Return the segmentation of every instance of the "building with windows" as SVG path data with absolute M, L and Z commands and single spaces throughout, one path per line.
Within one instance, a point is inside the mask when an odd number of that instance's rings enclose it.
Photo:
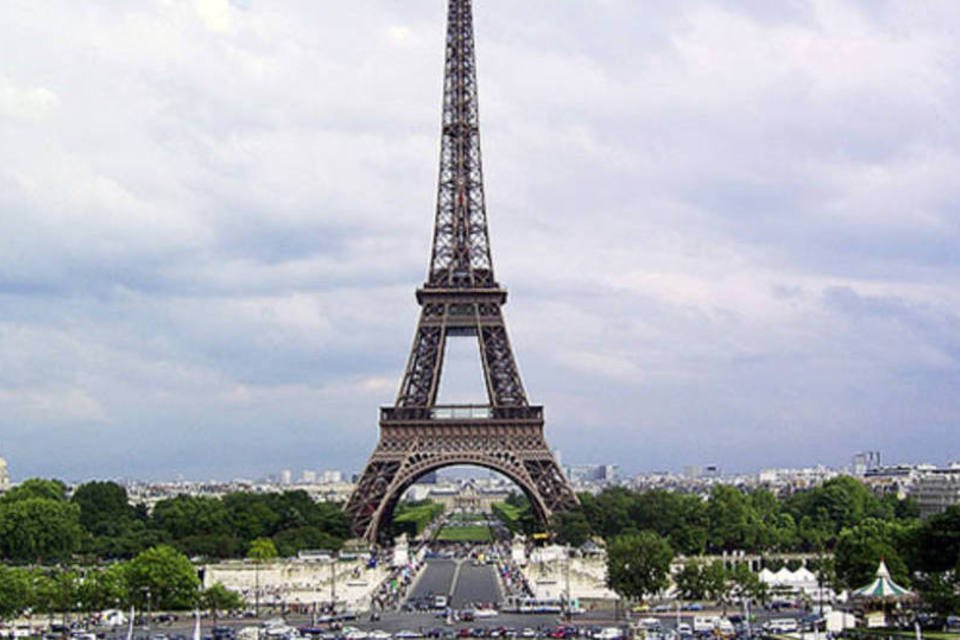
M 954 463 L 948 468 L 928 470 L 918 478 L 911 489 L 910 494 L 917 502 L 921 517 L 925 518 L 942 512 L 952 505 L 960 504 L 960 464 Z

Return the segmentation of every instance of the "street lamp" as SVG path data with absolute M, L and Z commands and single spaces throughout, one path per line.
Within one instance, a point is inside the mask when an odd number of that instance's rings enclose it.
M 334 551 L 331 555 L 330 567 L 331 565 L 331 613 L 335 615 L 336 613 L 336 565 L 338 554 Z
M 571 619 L 570 600 L 570 574 L 571 552 L 570 544 L 565 544 L 565 590 L 564 607 L 565 619 L 568 623 Z
M 151 591 L 149 585 L 141 588 L 145 595 L 146 612 L 144 621 L 143 626 L 145 630 L 150 630 L 151 606 Z
M 255 567 L 255 618 L 259 619 L 260 613 L 260 597 L 259 574 L 260 559 L 254 559 Z

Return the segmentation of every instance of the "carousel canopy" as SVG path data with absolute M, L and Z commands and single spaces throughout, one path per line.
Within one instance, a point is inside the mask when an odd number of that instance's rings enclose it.
M 892 579 L 884 561 L 881 560 L 875 579 L 867 585 L 853 591 L 852 596 L 862 598 L 892 598 L 892 599 L 913 597 L 914 594 L 908 590 L 896 584 Z

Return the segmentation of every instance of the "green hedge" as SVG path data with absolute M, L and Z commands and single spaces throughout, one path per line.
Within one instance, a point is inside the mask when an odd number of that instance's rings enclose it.
M 433 520 L 441 515 L 444 509 L 442 504 L 425 501 L 417 503 L 400 504 L 397 509 L 393 520 L 393 527 L 394 535 L 405 533 L 410 537 L 418 536 Z

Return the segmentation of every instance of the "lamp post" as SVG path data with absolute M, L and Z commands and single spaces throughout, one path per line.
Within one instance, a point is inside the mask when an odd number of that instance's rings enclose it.
M 569 622 L 571 617 L 570 602 L 570 574 L 571 552 L 569 544 L 565 545 L 565 563 L 564 567 L 565 571 L 565 587 L 564 610 L 564 616 L 566 621 Z
M 146 612 L 144 621 L 143 626 L 145 630 L 150 630 L 151 608 L 151 593 L 150 588 L 151 587 L 147 586 L 142 589 L 145 595 Z
M 335 615 L 336 613 L 336 571 L 337 553 L 335 552 L 331 554 L 331 560 L 330 564 L 331 568 L 331 613 Z
M 255 618 L 259 620 L 260 612 L 260 597 L 259 574 L 260 559 L 255 559 L 255 605 Z

